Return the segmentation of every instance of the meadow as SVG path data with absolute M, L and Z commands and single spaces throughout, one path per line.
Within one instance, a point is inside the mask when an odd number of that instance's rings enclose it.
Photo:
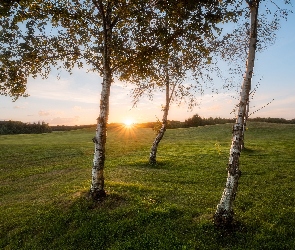
M 240 160 L 242 174 L 235 203 L 235 222 L 232 230 L 223 230 L 215 228 L 212 220 L 215 209 L 221 197 L 227 176 L 226 170 L 231 142 L 231 124 L 168 130 L 160 144 L 157 156 L 158 164 L 154 166 L 148 164 L 149 151 L 155 135 L 153 129 L 143 128 L 116 128 L 108 130 L 107 153 L 105 168 L 105 185 L 107 197 L 101 204 L 94 204 L 86 198 L 90 186 L 91 170 L 94 148 L 92 140 L 95 131 L 88 129 L 40 134 L 1 135 L 0 141 L 0 249 L 161 249 L 295 249 L 295 125 L 249 122 L 245 137 L 245 149 L 242 153 Z

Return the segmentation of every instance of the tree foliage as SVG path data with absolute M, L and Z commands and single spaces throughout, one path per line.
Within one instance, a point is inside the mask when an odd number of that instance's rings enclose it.
M 134 93 L 135 97 L 140 96 L 147 91 L 152 94 L 155 87 L 162 88 L 167 77 L 167 69 L 170 76 L 169 81 L 175 94 L 175 99 L 190 95 L 189 90 L 196 85 L 186 86 L 181 83 L 189 70 L 195 79 L 203 78 L 211 80 L 207 73 L 201 74 L 212 62 L 210 55 L 212 47 L 234 38 L 230 36 L 219 43 L 214 43 L 214 39 L 221 34 L 221 28 L 216 24 L 230 20 L 237 20 L 237 16 L 241 14 L 241 1 L 225 0 L 197 0 L 168 0 L 74 0 L 68 1 L 38 0 L 6 1 L 0 2 L 0 94 L 10 96 L 15 99 L 27 95 L 26 86 L 28 78 L 40 76 L 46 78 L 53 68 L 60 70 L 64 69 L 71 72 L 74 67 L 86 68 L 99 74 L 103 79 L 96 133 L 93 139 L 95 146 L 92 170 L 92 184 L 90 193 L 93 199 L 98 200 L 105 195 L 103 175 L 109 106 L 110 89 L 115 77 L 135 83 L 137 87 Z M 230 53 L 225 50 L 221 57 L 227 58 Z
M 168 73 L 171 92 L 171 102 L 174 101 L 179 104 L 186 100 L 191 108 L 196 102 L 194 92 L 204 92 L 201 83 L 208 82 L 212 80 L 208 72 L 217 70 L 212 63 L 212 57 L 211 53 L 216 49 L 213 42 L 221 33 L 220 23 L 235 19 L 238 14 L 229 8 L 229 5 L 234 3 L 234 1 L 219 1 L 214 0 L 210 1 L 155 1 L 150 19 L 146 19 L 145 29 L 143 38 L 138 44 L 140 48 L 145 47 L 143 56 L 145 59 L 136 64 L 131 64 L 121 76 L 119 79 L 134 83 L 135 87 L 132 91 L 135 105 L 141 97 L 145 95 L 152 99 L 156 89 L 165 92 Z
M 152 11 L 152 19 L 145 26 L 145 32 L 146 34 L 139 46 L 145 46 L 149 49 L 154 48 L 151 53 L 144 55 L 145 59 L 142 64 L 131 65 L 131 69 L 127 68 L 127 71 L 121 75 L 121 80 L 132 81 L 135 85 L 132 94 L 135 105 L 141 97 L 146 94 L 151 100 L 157 88 L 165 93 L 165 102 L 162 106 L 163 115 L 162 124 L 154 141 L 151 149 L 149 162 L 153 164 L 156 163 L 156 154 L 158 145 L 163 137 L 167 126 L 167 122 L 170 105 L 173 102 L 180 104 L 184 101 L 188 102 L 188 108 L 192 109 L 197 103 L 195 96 L 196 92 L 203 93 L 203 87 L 201 82 L 208 82 L 212 81 L 209 71 L 219 72 L 212 62 L 212 54 L 216 48 L 212 46 L 213 42 L 221 32 L 218 23 L 230 20 L 235 15 L 232 11 L 228 9 L 228 3 L 222 4 L 218 1 L 187 1 L 155 2 Z
M 249 32 L 247 53 L 246 68 L 242 83 L 236 121 L 233 127 L 232 138 L 232 142 L 230 150 L 228 168 L 227 167 L 228 172 L 226 184 L 221 198 L 214 215 L 214 222 L 216 226 L 228 228 L 232 226 L 234 214 L 233 205 L 238 189 L 238 181 L 241 175 L 240 166 L 240 156 L 241 152 L 244 147 L 244 133 L 249 111 L 249 103 L 252 79 L 257 48 L 257 40 L 265 37 L 267 41 L 267 35 L 271 34 L 271 30 L 277 30 L 276 26 L 270 28 L 264 27 L 265 21 L 263 14 L 261 19 L 257 11 L 261 9 L 261 0 L 245 0 L 248 5 L 249 19 L 247 27 Z M 259 28 L 267 32 L 258 34 Z M 277 15 L 275 11 L 274 16 L 275 23 L 277 21 Z M 265 12 L 269 12 L 268 7 Z M 287 15 L 284 12 L 282 16 Z M 241 52 L 241 49 L 237 50 Z
M 105 158 L 106 130 L 108 121 L 110 88 L 115 77 L 131 80 L 137 79 L 144 80 L 149 83 L 162 85 L 162 77 L 161 70 L 165 69 L 165 65 L 173 63 L 174 68 L 168 73 L 182 76 L 189 64 L 192 72 L 203 58 L 207 58 L 208 50 L 207 38 L 213 31 L 218 32 L 218 28 L 215 24 L 223 18 L 224 10 L 219 6 L 232 1 L 225 1 L 221 2 L 217 0 L 205 1 L 180 1 L 108 0 L 36 1 L 27 0 L 3 6 L 9 10 L 9 14 L 1 16 L 2 31 L 0 40 L 1 46 L 0 66 L 1 94 L 9 95 L 15 98 L 26 95 L 26 84 L 29 76 L 35 77 L 39 75 L 46 78 L 53 67 L 70 71 L 75 67 L 85 67 L 100 74 L 103 78 L 99 114 L 96 134 L 92 141 L 96 144 L 93 163 L 91 195 L 95 199 L 105 195 L 103 171 Z M 227 17 L 233 15 L 226 12 Z M 185 87 L 180 89 L 185 92 Z
M 47 133 L 51 133 L 52 131 L 51 127 L 47 123 L 43 122 L 33 123 L 25 123 L 18 121 L 0 121 L 0 133 L 1 135 L 10 134 L 32 134 Z
M 250 17 L 250 13 L 247 11 L 249 3 L 254 1 L 243 0 L 239 0 L 237 5 L 239 10 L 239 17 L 233 29 L 215 41 L 216 44 L 219 49 L 218 54 L 222 60 L 226 62 L 229 66 L 227 70 L 230 76 L 224 85 L 225 88 L 231 89 L 240 85 L 240 76 L 244 74 L 245 67 L 245 63 L 247 56 L 250 33 L 250 25 L 248 21 Z M 257 36 L 260 38 L 257 40 L 256 51 L 257 53 L 261 53 L 267 50 L 267 48 L 271 46 L 276 42 L 277 32 L 280 29 L 282 21 L 286 21 L 288 16 L 292 11 L 291 7 L 292 5 L 290 0 L 272 1 L 274 0 L 260 0 L 260 7 L 259 22 L 257 28 Z M 254 71 L 252 75 L 256 75 Z
M 1 21 L 2 31 L 0 40 L 1 46 L 0 66 L 1 94 L 9 95 L 15 98 L 26 95 L 26 84 L 29 76 L 38 76 L 47 77 L 53 67 L 60 69 L 64 68 L 70 72 L 75 67 L 85 67 L 101 75 L 103 79 L 96 135 L 93 139 L 95 146 L 92 174 L 91 196 L 96 200 L 105 195 L 103 173 L 105 157 L 106 129 L 108 120 L 110 88 L 115 76 L 120 74 L 121 69 L 137 60 L 143 60 L 138 55 L 139 51 L 134 44 L 138 37 L 143 36 L 139 28 L 141 24 L 141 14 L 148 15 L 148 1 L 127 1 L 119 0 L 113 1 L 94 0 L 48 1 L 25 1 L 11 6 L 9 15 L 2 16 Z

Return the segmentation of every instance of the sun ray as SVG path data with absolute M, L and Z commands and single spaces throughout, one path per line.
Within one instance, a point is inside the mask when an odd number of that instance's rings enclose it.
M 132 119 L 126 119 L 124 122 L 124 124 L 126 128 L 130 128 L 133 127 L 134 123 Z
M 127 118 L 121 123 L 117 123 L 115 127 L 114 125 L 112 128 L 115 132 L 116 131 L 118 137 L 124 137 L 124 139 L 132 139 L 136 138 L 137 125 L 134 119 L 128 118 Z

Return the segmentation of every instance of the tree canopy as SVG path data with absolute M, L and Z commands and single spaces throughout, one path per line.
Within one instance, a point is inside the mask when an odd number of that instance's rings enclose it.
M 93 139 L 95 146 L 92 174 L 91 196 L 96 200 L 105 195 L 103 171 L 105 158 L 106 126 L 108 121 L 110 88 L 115 76 L 127 79 L 135 78 L 144 79 L 156 79 L 160 77 L 155 70 L 159 65 L 165 65 L 167 58 L 171 55 L 168 50 L 173 46 L 177 51 L 175 55 L 185 55 L 182 64 L 186 60 L 196 63 L 207 54 L 206 49 L 200 49 L 202 44 L 210 34 L 216 23 L 221 20 L 224 13 L 229 16 L 224 4 L 232 1 L 225 1 L 221 3 L 217 0 L 205 1 L 154 1 L 134 0 L 130 1 L 118 0 L 108 0 L 36 1 L 27 0 L 3 6 L 9 13 L 0 17 L 2 28 L 0 42 L 0 60 L 1 94 L 9 95 L 15 98 L 26 95 L 26 84 L 29 76 L 38 76 L 47 77 L 53 67 L 63 68 L 71 72 L 74 67 L 87 67 L 101 75 L 103 79 L 100 103 L 100 110 L 97 125 L 96 135 Z M 189 48 L 198 48 L 192 54 Z M 195 33 L 196 30 L 202 30 L 201 35 Z M 181 48 L 186 43 L 186 49 Z M 196 56 L 197 50 L 200 55 Z M 156 25 L 152 22 L 156 21 Z
M 190 71 L 198 79 L 202 69 L 206 69 L 211 60 L 212 46 L 216 46 L 214 39 L 221 34 L 221 28 L 218 24 L 232 20 L 237 21 L 238 16 L 242 14 L 241 1 L 227 0 L 180 0 L 84 0 L 59 1 L 47 0 L 24 0 L 22 1 L 1 1 L 0 6 L 0 94 L 10 96 L 15 99 L 26 95 L 27 78 L 41 76 L 45 79 L 54 67 L 60 70 L 64 69 L 70 72 L 75 67 L 82 68 L 86 67 L 90 70 L 98 73 L 103 79 L 96 133 L 93 139 L 95 150 L 93 162 L 91 194 L 94 199 L 98 199 L 105 194 L 103 172 L 105 156 L 106 131 L 108 122 L 110 89 L 115 77 L 138 84 L 139 96 L 145 89 L 149 90 L 155 86 L 161 87 L 166 78 L 166 70 L 175 80 L 174 85 L 184 77 L 186 71 Z M 187 92 L 183 85 L 180 85 L 180 96 Z

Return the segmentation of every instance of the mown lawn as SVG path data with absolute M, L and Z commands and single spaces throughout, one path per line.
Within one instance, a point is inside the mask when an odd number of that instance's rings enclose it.
M 231 139 L 231 124 L 182 129 L 168 130 L 158 149 L 158 163 L 155 167 L 147 164 L 150 147 L 155 135 L 151 129 L 137 128 L 130 130 L 122 128 L 108 131 L 107 154 L 105 172 L 107 199 L 102 203 L 96 206 L 85 198 L 90 186 L 92 157 L 94 146 L 91 139 L 94 135 L 94 131 L 82 130 L 35 135 L 18 135 L 0 136 L 0 249 L 7 249 L 295 249 L 295 125 L 258 123 L 249 123 L 245 138 L 246 149 L 242 152 L 241 161 L 242 174 L 235 204 L 235 226 L 232 231 L 217 230 L 212 223 L 212 217 L 221 196 L 227 176 L 226 170 Z

